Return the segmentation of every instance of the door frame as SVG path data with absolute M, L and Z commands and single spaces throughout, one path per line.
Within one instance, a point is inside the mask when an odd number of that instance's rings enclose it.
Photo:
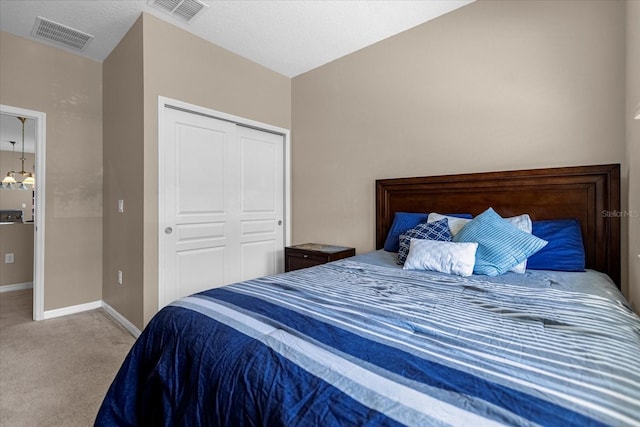
M 0 104 L 0 113 L 15 116 L 20 116 L 35 120 L 35 127 L 36 131 L 35 142 L 35 162 L 36 171 L 35 175 L 36 185 L 35 199 L 36 215 L 34 226 L 34 244 L 33 289 L 33 320 L 44 320 L 44 296 L 45 276 L 44 272 L 45 248 L 45 219 L 46 147 L 46 113 L 38 111 L 32 110 Z
M 291 241 L 291 151 L 290 130 L 264 123 L 181 101 L 163 96 L 158 96 L 158 225 L 157 232 L 158 254 L 158 307 L 161 307 L 165 278 L 163 273 L 162 262 L 162 256 L 165 250 L 161 233 L 166 225 L 163 211 L 164 195 L 162 189 L 166 187 L 166 183 L 162 171 L 166 153 L 166 137 L 164 128 L 165 116 L 165 109 L 169 108 L 235 123 L 242 126 L 282 135 L 284 142 L 283 152 L 284 184 L 283 210 L 284 216 L 284 237 L 283 242 L 285 246 L 289 246 Z

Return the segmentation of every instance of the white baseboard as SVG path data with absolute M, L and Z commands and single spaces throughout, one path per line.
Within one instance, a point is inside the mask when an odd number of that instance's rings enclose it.
M 0 293 L 5 292 L 20 290 L 28 289 L 32 289 L 33 287 L 33 282 L 24 282 L 26 283 L 21 283 L 5 285 L 0 286 Z
M 78 313 L 95 309 L 102 307 L 102 300 L 71 306 L 65 307 L 58 309 L 44 311 L 44 319 L 49 319 L 67 315 L 72 314 Z
M 136 326 L 123 316 L 106 302 L 102 301 L 102 306 L 107 313 L 111 316 L 136 338 L 140 336 L 141 332 Z
M 49 319 L 96 309 L 102 308 L 136 338 L 140 336 L 141 332 L 137 327 L 107 303 L 101 300 L 92 302 L 50 310 L 44 311 L 44 319 Z

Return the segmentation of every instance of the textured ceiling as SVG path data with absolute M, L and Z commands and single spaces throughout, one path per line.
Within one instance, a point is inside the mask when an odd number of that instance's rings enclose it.
M 29 38 L 36 18 L 40 16 L 95 36 L 84 51 L 79 54 L 101 62 L 105 59 L 142 12 L 146 12 L 286 76 L 293 77 L 472 2 L 473 0 L 286 0 L 279 1 L 265 0 L 207 0 L 209 8 L 199 15 L 189 25 L 180 21 L 144 1 L 122 0 L 0 0 L 0 30 Z
M 293 77 L 470 3 L 475 0 L 254 0 L 204 0 L 210 7 L 187 24 L 150 5 L 148 1 L 124 0 L 0 0 L 0 30 L 45 43 L 31 36 L 35 20 L 39 16 L 96 36 L 81 53 L 55 44 L 50 45 L 102 62 L 131 27 L 143 11 L 150 14 L 288 77 Z M 21 150 L 21 125 L 14 117 L 3 117 L 0 121 L 0 150 L 11 150 L 10 140 L 18 141 L 16 149 Z M 33 153 L 33 132 L 27 123 L 25 150 Z

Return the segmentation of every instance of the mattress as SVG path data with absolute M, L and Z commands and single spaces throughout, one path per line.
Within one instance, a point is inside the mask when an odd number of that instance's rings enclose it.
M 394 254 L 379 251 L 307 269 L 242 282 L 183 298 L 162 309 L 150 322 L 132 348 L 105 397 L 95 425 L 222 425 L 308 426 L 543 425 L 585 426 L 589 425 L 640 426 L 640 321 L 608 277 L 595 271 L 577 273 L 530 271 L 522 275 L 511 273 L 489 279 L 484 276 L 459 277 L 440 273 L 404 270 L 395 264 Z

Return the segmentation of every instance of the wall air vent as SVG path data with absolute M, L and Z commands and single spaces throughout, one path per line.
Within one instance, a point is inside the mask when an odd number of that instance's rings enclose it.
M 35 37 L 47 40 L 75 50 L 82 51 L 94 37 L 94 36 L 75 29 L 70 27 L 38 16 L 31 33 Z
M 185 22 L 189 23 L 199 14 L 208 8 L 210 6 L 199 0 L 150 0 L 149 4 L 154 6 Z

